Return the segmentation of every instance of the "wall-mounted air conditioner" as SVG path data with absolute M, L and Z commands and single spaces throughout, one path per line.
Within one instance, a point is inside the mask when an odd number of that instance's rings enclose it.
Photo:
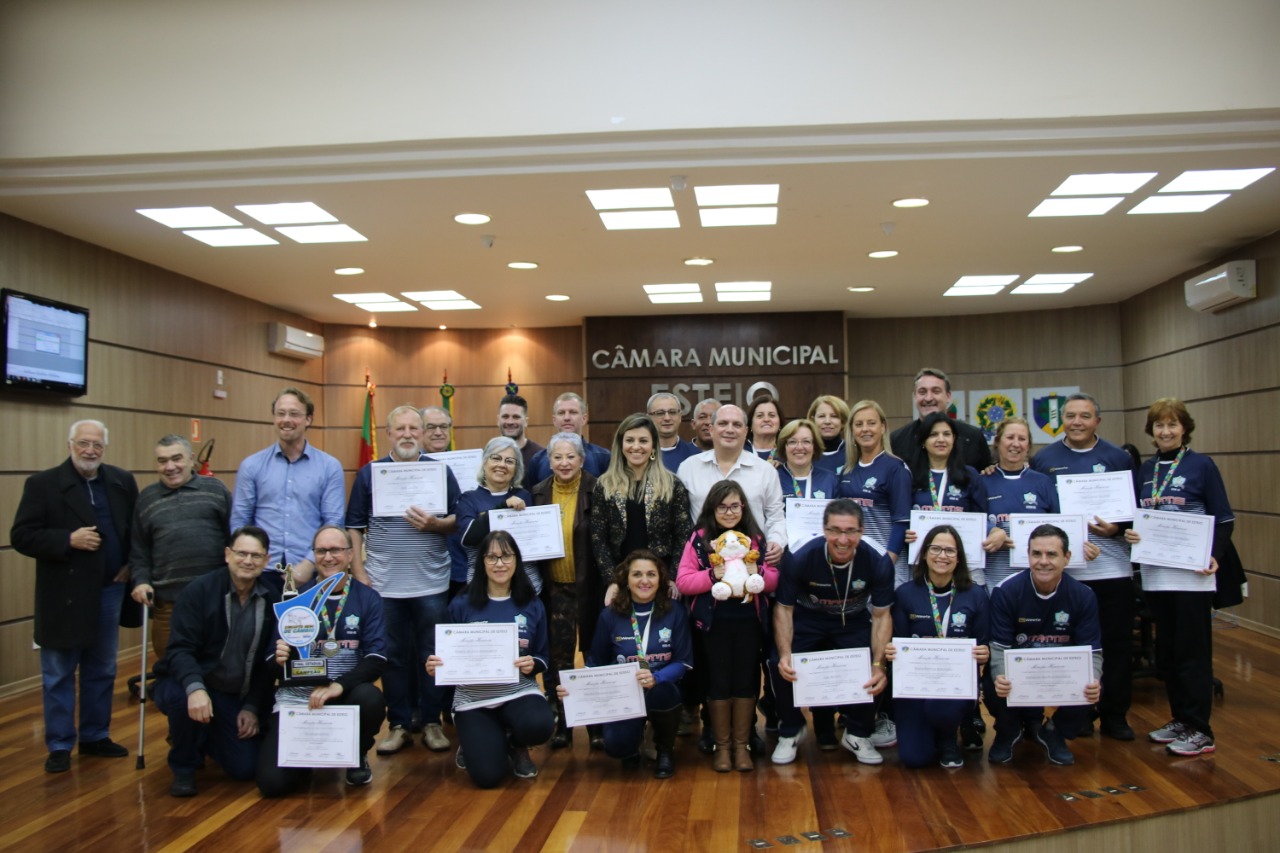
M 1228 262 L 1187 280 L 1185 284 L 1185 296 L 1188 307 L 1200 312 L 1215 312 L 1256 297 L 1256 263 L 1253 259 Z
M 268 347 L 270 353 L 306 360 L 318 358 L 324 354 L 325 342 L 321 335 L 309 332 L 280 323 L 268 323 Z

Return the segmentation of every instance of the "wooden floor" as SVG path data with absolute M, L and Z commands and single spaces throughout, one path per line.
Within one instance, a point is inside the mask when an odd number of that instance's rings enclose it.
M 1022 745 L 1013 765 L 994 768 L 972 757 L 963 769 L 906 771 L 889 749 L 883 767 L 862 767 L 846 752 L 821 752 L 807 741 L 796 764 L 779 768 L 763 762 L 754 774 L 715 774 L 690 738 L 681 738 L 675 779 L 654 781 L 649 768 L 629 774 L 603 755 L 589 754 L 583 731 L 570 752 L 533 751 L 542 772 L 536 780 L 511 780 L 495 791 L 478 791 L 454 765 L 452 753 L 436 754 L 417 746 L 393 757 L 373 759 L 374 783 L 365 789 L 345 789 L 339 772 L 317 772 L 310 791 L 282 801 L 261 801 L 254 785 L 230 782 L 213 764 L 199 775 L 200 795 L 187 801 L 169 798 L 164 719 L 149 707 L 144 771 L 134 767 L 139 715 L 120 678 L 112 736 L 130 747 L 129 759 L 78 758 L 68 774 L 46 775 L 38 691 L 0 701 L 0 752 L 7 771 L 0 779 L 0 850 L 216 850 L 243 853 L 266 850 L 588 850 L 723 851 L 752 849 L 755 838 L 781 850 L 792 835 L 801 849 L 894 851 L 944 849 L 1037 837 L 1044 846 L 1073 837 L 1070 831 L 1263 797 L 1280 791 L 1280 764 L 1264 759 L 1280 753 L 1280 652 L 1272 639 L 1243 629 L 1217 630 L 1215 663 L 1226 693 L 1213 712 L 1219 750 L 1212 756 L 1171 760 L 1159 745 L 1087 738 L 1075 741 L 1075 767 L 1049 767 L 1038 749 Z M 1153 680 L 1138 681 L 1131 723 L 1142 733 L 1167 719 L 1162 687 Z M 822 832 L 820 844 L 802 837 L 805 832 Z M 1097 792 L 1067 801 L 1062 793 Z M 832 837 L 832 828 L 851 833 L 849 838 Z M 1246 842 L 1227 849 L 1256 849 Z M 1126 793 L 1103 793 L 1107 785 Z M 1275 814 L 1276 797 L 1265 802 Z

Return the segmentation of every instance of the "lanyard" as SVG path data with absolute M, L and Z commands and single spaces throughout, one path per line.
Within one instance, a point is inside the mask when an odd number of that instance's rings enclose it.
M 813 469 L 811 468 L 808 476 L 804 478 L 797 478 L 788 468 L 788 473 L 791 474 L 793 482 L 793 491 L 795 496 L 801 498 L 808 497 L 812 490 Z M 801 488 L 800 483 L 801 479 L 803 479 L 805 484 L 804 490 Z
M 934 625 L 938 638 L 946 638 L 948 628 L 953 596 L 952 591 L 941 593 L 948 598 L 946 611 L 940 615 L 937 594 L 931 582 L 926 580 L 926 587 L 928 591 Z
M 933 471 L 930 471 L 929 482 L 930 492 L 933 508 L 938 509 L 942 509 L 942 500 L 939 495 L 945 496 L 947 483 L 947 471 L 943 469 L 939 484 L 935 485 L 933 477 Z
M 847 577 L 841 605 L 841 614 L 842 626 L 846 625 L 846 615 L 847 605 L 852 579 L 853 559 L 848 565 L 848 573 Z M 829 568 L 831 572 L 833 584 L 833 588 L 838 592 L 839 586 L 836 576 L 835 567 L 828 558 Z
M 328 612 L 327 605 L 320 608 L 323 625 L 327 633 L 327 639 L 334 640 L 336 629 L 347 601 L 351 586 L 351 582 L 349 578 L 344 586 L 343 591 L 336 608 L 331 622 Z
M 1159 465 L 1168 463 L 1161 463 L 1158 459 L 1153 474 L 1152 506 L 1158 508 L 1159 500 L 1172 480 L 1175 473 L 1186 452 L 1185 446 L 1178 451 L 1162 483 L 1159 479 Z
M 646 614 L 638 614 L 633 607 L 631 614 L 631 624 L 637 647 L 637 658 L 641 669 L 650 669 L 646 653 L 652 619 L 652 609 Z M 643 615 L 648 616 L 643 633 L 639 630 L 637 615 Z

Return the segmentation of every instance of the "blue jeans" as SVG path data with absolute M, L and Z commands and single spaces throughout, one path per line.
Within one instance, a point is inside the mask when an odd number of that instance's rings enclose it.
M 86 648 L 59 649 L 42 647 L 40 651 L 46 744 L 49 751 L 73 749 L 77 742 L 76 712 L 76 670 L 79 669 L 79 741 L 85 743 L 108 739 L 118 646 L 119 620 L 125 584 L 113 583 L 103 588 L 100 602 L 98 633 L 93 645 Z
M 171 746 L 167 762 L 176 775 L 192 773 L 203 766 L 205 755 L 212 757 L 233 780 L 246 781 L 254 778 L 262 736 L 245 739 L 239 738 L 237 720 L 244 703 L 237 695 L 214 689 L 207 689 L 213 708 L 213 719 L 207 724 L 192 720 L 188 712 L 188 696 L 181 682 L 172 678 L 159 678 L 151 691 L 151 697 L 160 711 L 168 717 Z M 259 715 L 264 717 L 267 711 L 262 710 Z
M 435 625 L 447 621 L 448 593 L 441 593 L 411 598 L 383 598 L 383 610 L 387 634 L 389 661 L 382 678 L 387 704 L 389 725 L 410 728 L 414 692 L 411 688 L 416 678 L 422 697 L 423 725 L 440 722 L 443 704 L 441 690 L 425 672 L 425 666 L 421 669 L 413 666 L 415 648 L 423 666 L 428 656 L 434 654 Z

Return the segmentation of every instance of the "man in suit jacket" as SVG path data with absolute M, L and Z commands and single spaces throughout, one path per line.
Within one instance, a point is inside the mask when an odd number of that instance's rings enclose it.
M 893 431 L 889 439 L 893 454 L 909 462 L 918 449 L 920 442 L 915 433 L 925 415 L 936 411 L 946 413 L 952 399 L 950 380 L 945 373 L 935 368 L 923 368 L 916 376 L 913 397 L 918 415 L 917 419 L 908 424 Z M 973 467 L 981 472 L 992 464 L 990 448 L 981 429 L 958 419 L 953 419 L 952 423 L 955 429 L 959 452 L 965 464 Z
M 56 467 L 31 476 L 27 479 L 11 532 L 11 542 L 17 551 L 36 560 L 34 638 L 40 649 L 46 744 L 49 752 L 44 769 L 52 774 L 70 769 L 70 752 L 78 739 L 80 755 L 126 757 L 128 751 L 109 737 L 120 618 L 128 574 L 127 557 L 130 547 L 130 526 L 139 489 L 131 473 L 102 462 L 108 442 L 108 430 L 100 421 L 86 420 L 73 423 L 68 437 L 69 459 Z M 79 673 L 79 732 L 76 725 L 76 669 Z

